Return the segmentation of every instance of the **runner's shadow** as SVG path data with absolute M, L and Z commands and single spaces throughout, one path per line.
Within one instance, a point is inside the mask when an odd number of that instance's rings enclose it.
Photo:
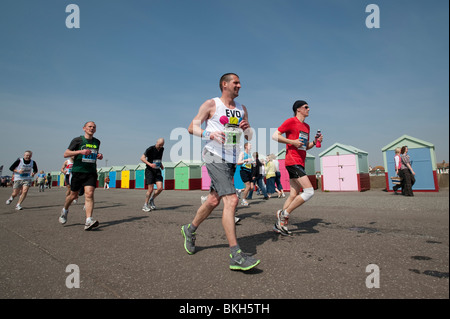
M 149 217 L 148 215 L 143 215 L 145 216 L 131 217 L 126 219 L 114 220 L 115 221 L 100 222 L 99 226 L 93 229 L 92 231 L 99 230 L 103 229 L 101 228 L 106 228 L 112 226 L 119 225 L 119 224 L 132 222 L 146 218 L 150 218 Z
M 293 233 L 289 236 L 284 236 L 274 232 L 272 229 L 262 233 L 250 235 L 238 238 L 239 244 L 243 251 L 252 254 L 257 254 L 257 247 L 263 245 L 267 241 L 271 240 L 273 242 L 298 236 L 308 234 L 314 234 L 319 232 L 315 227 L 320 224 L 330 224 L 325 222 L 321 219 L 313 219 L 295 224 L 291 224 L 290 230 Z M 297 228 L 296 230 L 295 225 Z
M 156 210 L 172 210 L 184 207 L 191 207 L 194 205 L 177 205 L 175 206 L 171 206 L 159 207 L 158 206 Z

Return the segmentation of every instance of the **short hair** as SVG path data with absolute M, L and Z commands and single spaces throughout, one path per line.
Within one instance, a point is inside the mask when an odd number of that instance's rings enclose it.
M 239 78 L 239 76 L 237 74 L 233 73 L 227 73 L 223 75 L 222 76 L 220 79 L 219 85 L 221 92 L 223 91 L 223 87 L 222 83 L 225 82 L 229 82 L 231 80 L 232 76 L 235 76 Z
M 94 123 L 95 126 L 97 124 L 93 121 L 87 121 L 84 125 L 83 127 L 87 127 L 85 126 L 89 123 Z

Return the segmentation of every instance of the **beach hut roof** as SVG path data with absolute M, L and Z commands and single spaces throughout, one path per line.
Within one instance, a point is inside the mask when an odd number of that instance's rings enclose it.
M 173 167 L 184 166 L 202 166 L 202 162 L 201 161 L 187 160 L 181 160 Z
M 369 155 L 367 154 L 369 153 L 353 146 L 339 143 L 335 143 L 327 149 L 323 151 L 323 152 L 319 154 L 319 157 L 322 157 L 327 154 L 331 152 L 333 149 L 338 148 L 342 149 L 348 152 L 356 155 L 361 154 Z
M 286 154 L 286 150 L 285 148 L 283 149 L 279 152 L 276 155 L 276 159 L 285 159 Z M 311 155 L 312 154 L 307 153 L 306 157 L 311 159 L 315 159 L 315 156 Z
M 392 149 L 397 148 L 400 143 L 405 144 L 411 149 L 412 148 L 420 148 L 424 147 L 433 148 L 434 150 L 434 145 L 430 143 L 407 135 L 402 135 L 402 136 L 398 138 L 382 148 L 382 152 Z

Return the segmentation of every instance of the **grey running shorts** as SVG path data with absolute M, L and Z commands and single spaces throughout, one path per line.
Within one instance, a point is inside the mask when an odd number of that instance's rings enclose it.
M 220 158 L 209 152 L 207 152 L 204 155 L 205 162 L 206 167 L 211 180 L 210 191 L 213 190 L 217 192 L 220 197 L 230 194 L 235 194 L 236 191 L 233 178 L 236 170 L 236 164 L 230 163 L 225 161 Z

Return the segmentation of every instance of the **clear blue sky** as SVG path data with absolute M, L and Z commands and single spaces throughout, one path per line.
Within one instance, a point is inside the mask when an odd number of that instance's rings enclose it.
M 241 0 L 223 1 L 201 0 L 69 0 L 2 0 L 0 6 L 0 162 L 6 169 L 27 149 L 31 149 L 40 169 L 58 171 L 64 160 L 62 155 L 73 137 L 81 135 L 84 122 L 94 119 L 108 166 L 139 163 L 141 154 L 160 137 L 166 138 L 165 160 L 169 161 L 170 150 L 177 140 L 169 140 L 174 128 L 187 128 L 199 107 L 206 99 L 220 95 L 218 80 L 223 73 L 234 72 L 240 75 L 242 87 L 238 101 L 247 106 L 251 125 L 256 129 L 276 128 L 292 114 L 291 107 L 296 98 L 307 100 L 311 108 L 308 121 L 313 131 L 321 128 L 325 138 L 322 149 L 310 151 L 318 159 L 318 154 L 336 142 L 351 145 L 369 152 L 369 165 L 383 165 L 381 148 L 405 133 L 434 144 L 438 162 L 449 159 L 449 0 L 377 0 L 371 1 L 349 0 Z M 380 10 L 380 29 L 366 28 L 366 5 L 376 3 Z M 73 3 L 80 7 L 80 29 L 66 28 L 66 6 Z M 104 160 L 97 165 L 105 166 Z M 269 132 L 266 137 L 269 146 Z

